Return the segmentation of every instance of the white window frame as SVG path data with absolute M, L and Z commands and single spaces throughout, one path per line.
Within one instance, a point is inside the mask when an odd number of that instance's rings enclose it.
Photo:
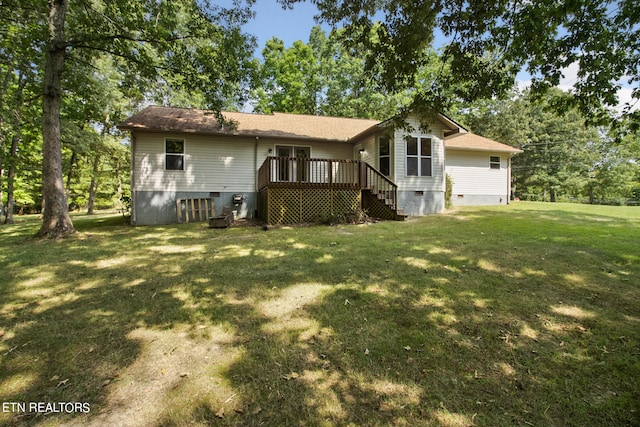
M 416 177 L 429 178 L 433 177 L 433 162 L 434 140 L 432 136 L 428 135 L 407 135 L 405 138 L 405 176 L 410 177 Z M 409 175 L 409 158 L 413 159 L 417 159 L 417 175 Z M 408 149 L 409 139 L 416 139 L 417 147 L 417 154 L 411 154 L 410 156 Z M 429 159 L 430 167 L 430 175 L 422 175 L 422 159 Z M 429 155 L 423 155 L 422 150 L 422 140 L 429 140 L 430 146 L 430 151 Z
M 278 165 L 276 165 L 276 172 L 277 176 L 275 177 L 278 182 L 309 182 L 309 175 L 310 171 L 305 169 L 299 169 L 298 163 L 297 159 L 301 159 L 305 158 L 310 159 L 312 158 L 312 146 L 308 145 L 278 144 L 274 145 L 275 156 L 279 158 L 278 147 L 290 148 L 292 153 L 288 156 L 289 160 L 280 159 Z M 302 157 L 298 158 L 296 151 L 298 149 L 306 149 L 309 155 L 308 157 Z
M 497 170 L 501 169 L 501 157 L 499 156 L 490 156 L 489 163 L 490 169 Z
M 185 154 L 186 152 L 186 140 L 183 138 L 165 138 L 164 143 L 164 165 L 165 171 L 184 171 L 186 168 L 185 162 L 186 158 Z M 182 153 L 167 153 L 167 141 L 182 141 Z M 182 157 L 182 163 L 181 161 L 182 169 L 172 168 L 168 168 L 168 161 L 167 163 L 168 156 Z
M 387 177 L 391 177 L 393 173 L 392 168 L 393 164 L 392 159 L 392 143 L 393 139 L 389 136 L 379 136 L 377 142 L 376 151 L 377 149 L 377 164 L 378 170 L 383 173 L 381 165 L 381 161 L 383 158 L 387 158 L 389 163 L 388 166 L 388 173 Z M 389 151 L 388 154 L 384 155 L 381 154 L 382 141 L 386 139 L 388 142 L 388 147 Z

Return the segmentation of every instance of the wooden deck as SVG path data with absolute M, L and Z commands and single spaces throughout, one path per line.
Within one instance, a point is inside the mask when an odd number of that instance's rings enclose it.
M 397 204 L 397 185 L 391 181 L 370 165 L 365 162 L 355 160 L 282 157 L 268 157 L 258 171 L 259 215 L 269 223 L 287 223 L 308 222 L 320 217 L 360 209 L 374 210 L 369 215 L 391 219 L 398 219 Z

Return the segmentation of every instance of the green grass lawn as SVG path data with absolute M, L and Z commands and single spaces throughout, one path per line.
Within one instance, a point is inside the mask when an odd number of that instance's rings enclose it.
M 640 425 L 640 208 L 528 203 L 520 202 L 509 206 L 459 209 L 446 214 L 363 226 L 207 229 L 204 223 L 135 228 L 121 225 L 121 216 L 74 217 L 78 234 L 59 241 L 38 241 L 32 237 L 40 226 L 36 218 L 20 218 L 17 225 L 0 226 L 0 417 L 0 425 L 99 425 L 180 426 L 186 425 L 297 426 L 597 426 Z M 90 413 L 66 414 L 67 406 L 54 407 L 49 414 L 18 411 L 8 403 L 75 402 L 88 404 Z

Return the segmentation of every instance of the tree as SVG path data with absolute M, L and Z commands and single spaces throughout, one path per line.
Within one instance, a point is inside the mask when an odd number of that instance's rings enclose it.
M 16 46 L 28 45 L 32 64 L 43 64 L 41 70 L 43 85 L 42 93 L 43 181 L 44 212 L 39 236 L 56 237 L 75 232 L 69 217 L 62 172 L 61 117 L 63 94 L 76 91 L 78 87 L 65 87 L 66 78 L 77 69 L 83 69 L 78 64 L 91 64 L 95 58 L 106 55 L 117 59 L 117 68 L 124 74 L 123 85 L 148 87 L 150 82 L 160 81 L 200 92 L 207 107 L 219 110 L 231 94 L 240 91 L 252 44 L 251 40 L 242 34 L 238 26 L 252 14 L 237 1 L 231 10 L 212 5 L 206 1 L 186 0 L 167 2 L 124 1 L 70 2 L 66 0 L 49 0 L 48 6 L 37 0 L 2 0 L 3 10 L 28 12 L 0 17 L 0 23 L 10 28 L 16 25 L 28 26 L 23 17 L 29 15 L 29 35 L 12 32 L 8 41 Z
M 4 183 L 1 179 L 6 177 L 6 195 L 7 203 L 3 213 L 5 217 L 4 223 L 12 223 L 15 204 L 18 199 L 16 195 L 16 183 L 19 179 L 18 171 L 27 151 L 24 142 L 25 136 L 30 137 L 33 130 L 33 113 L 35 104 L 39 97 L 41 81 L 39 81 L 37 72 L 38 66 L 34 64 L 27 48 L 31 46 L 28 40 L 34 33 L 36 27 L 32 22 L 33 15 L 32 11 L 6 10 L 2 14 L 11 23 L 3 29 L 7 36 L 0 38 L 0 70 L 2 77 L 0 91 L 0 194 L 2 196 Z M 0 212 L 2 211 L 3 198 L 0 197 Z M 17 35 L 23 35 L 15 40 L 11 38 Z
M 632 200 L 636 203 L 640 202 L 640 137 L 636 135 L 626 135 L 624 143 L 619 143 L 612 138 L 603 138 L 602 143 L 599 148 L 600 158 L 591 172 L 588 187 L 588 199 L 590 203 L 602 203 L 613 204 L 624 203 L 628 200 Z
M 278 111 L 283 112 L 365 118 L 386 118 L 396 113 L 402 101 L 406 98 L 405 94 L 391 94 L 370 84 L 369 78 L 365 73 L 362 49 L 356 47 L 348 48 L 341 42 L 342 30 L 333 31 L 327 36 L 320 26 L 312 27 L 308 44 L 298 40 L 290 47 L 286 48 L 283 41 L 276 38 L 269 40 L 262 52 L 263 60 L 258 66 L 257 77 L 254 81 L 252 96 L 256 101 L 255 110 L 262 112 Z
M 512 161 L 515 196 L 525 199 L 553 201 L 560 200 L 587 200 L 591 203 L 633 198 L 635 189 L 640 188 L 638 180 L 640 148 L 637 137 L 629 136 L 624 144 L 618 144 L 600 128 L 584 125 L 584 118 L 576 107 L 561 115 L 550 106 L 570 95 L 556 89 L 549 91 L 548 96 L 541 100 L 533 99 L 529 92 L 513 93 L 507 99 L 485 101 L 460 111 L 455 115 L 456 119 L 468 125 L 474 132 L 523 149 L 524 153 L 516 155 Z
M 257 111 L 268 113 L 275 111 L 304 114 L 318 114 L 318 108 L 319 86 L 316 81 L 319 73 L 318 63 L 310 46 L 300 41 L 294 42 L 293 46 L 285 49 L 283 41 L 275 37 L 267 41 L 262 53 L 264 60 L 258 72 L 259 86 L 254 92 L 258 100 L 255 107 Z
M 475 99 L 504 94 L 512 86 L 516 71 L 525 68 L 533 77 L 532 93 L 541 96 L 547 89 L 558 85 L 565 69 L 571 65 L 578 66 L 578 78 L 571 93 L 575 96 L 561 99 L 554 107 L 565 112 L 576 106 L 590 124 L 609 125 L 612 119 L 636 132 L 640 127 L 640 111 L 633 108 L 640 99 L 640 51 L 639 47 L 640 21 L 636 0 L 609 0 L 601 2 L 586 0 L 559 2 L 554 0 L 506 1 L 501 0 L 474 2 L 464 0 L 423 2 L 387 0 L 363 0 L 356 2 L 341 0 L 311 0 L 320 10 L 320 19 L 333 25 L 345 25 L 344 39 L 349 43 L 367 46 L 366 65 L 381 86 L 390 91 L 411 87 L 415 84 L 417 70 L 427 63 L 425 53 L 434 40 L 434 28 L 440 28 L 450 42 L 443 51 L 451 66 L 451 77 L 427 91 L 414 93 L 414 108 L 419 109 L 434 106 L 446 111 L 450 101 L 439 89 L 475 81 L 467 94 Z M 617 91 L 623 82 L 633 89 L 633 99 L 618 116 L 615 109 L 618 103 Z M 291 7 L 302 0 L 279 0 L 285 6 Z
M 391 93 L 372 83 L 370 76 L 365 69 L 363 46 L 347 46 L 342 41 L 344 30 L 333 30 L 328 37 L 323 37 L 320 27 L 315 27 L 312 31 L 310 38 L 310 44 L 319 46 L 313 49 L 319 54 L 323 89 L 323 99 L 321 107 L 322 114 L 336 116 L 381 119 L 392 117 L 409 99 L 404 92 Z

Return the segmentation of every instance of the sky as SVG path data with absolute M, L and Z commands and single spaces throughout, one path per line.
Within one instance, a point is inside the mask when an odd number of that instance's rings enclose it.
M 306 2 L 296 3 L 293 9 L 283 9 L 277 2 L 277 0 L 257 0 L 252 9 L 256 12 L 256 17 L 243 27 L 246 32 L 257 37 L 258 47 L 256 51 L 256 56 L 259 56 L 267 40 L 275 36 L 284 41 L 286 47 L 291 46 L 294 41 L 301 40 L 307 43 L 310 34 L 311 28 L 316 25 L 320 25 L 327 33 L 332 29 L 329 25 L 316 22 L 313 17 L 319 13 L 315 5 Z M 444 40 L 444 36 L 436 28 L 436 47 L 443 44 Z
M 255 18 L 251 20 L 243 27 L 246 32 L 257 37 L 258 47 L 256 51 L 256 56 L 259 56 L 267 40 L 275 36 L 283 40 L 286 46 L 291 46 L 296 39 L 308 42 L 309 35 L 312 27 L 319 24 L 315 22 L 313 17 L 318 13 L 317 8 L 313 5 L 307 2 L 297 3 L 293 9 L 284 9 L 278 4 L 276 0 L 257 0 L 253 8 L 256 14 Z M 330 32 L 330 27 L 325 24 L 321 25 L 326 32 Z

